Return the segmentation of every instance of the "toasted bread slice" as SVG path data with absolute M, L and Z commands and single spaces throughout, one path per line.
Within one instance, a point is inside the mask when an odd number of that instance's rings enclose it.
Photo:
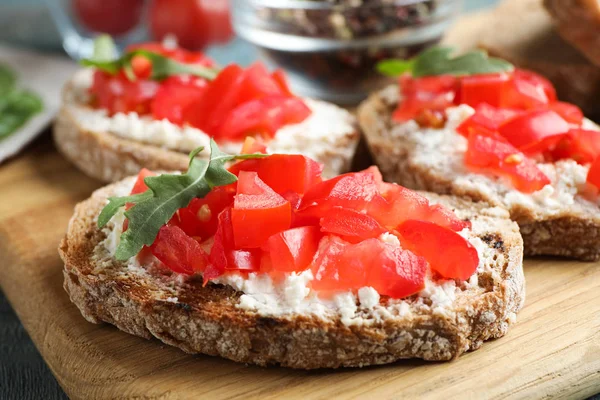
M 563 38 L 582 52 L 595 65 L 600 66 L 600 3 L 596 0 L 544 0 L 544 5 L 546 9 L 551 15 L 559 33 Z
M 349 299 L 357 304 L 344 305 L 345 309 L 329 309 L 320 313 L 288 311 L 275 312 L 242 304 L 247 295 L 228 285 L 210 283 L 203 288 L 201 277 L 195 276 L 186 279 L 163 268 L 116 261 L 110 253 L 111 230 L 123 225 L 114 221 L 101 231 L 97 226 L 97 216 L 110 195 L 128 193 L 135 179 L 130 178 L 96 191 L 89 199 L 77 205 L 59 250 L 64 263 L 64 286 L 70 297 L 86 319 L 93 323 L 107 322 L 128 333 L 149 339 L 155 337 L 187 352 L 221 356 L 235 361 L 263 365 L 274 364 L 301 369 L 351 367 L 389 363 L 396 360 L 416 357 L 428 360 L 450 360 L 467 351 L 478 349 L 485 340 L 503 336 L 524 303 L 524 279 L 522 267 L 522 241 L 516 224 L 509 220 L 505 210 L 450 197 L 425 194 L 433 202 L 439 202 L 455 209 L 460 218 L 472 220 L 473 229 L 464 234 L 480 253 L 480 263 L 476 273 L 467 281 L 430 282 L 422 292 L 403 300 L 381 299 L 366 307 L 352 294 Z
M 107 116 L 106 112 L 89 107 L 88 89 L 91 84 L 91 70 L 82 70 L 66 85 L 63 95 L 63 104 L 54 126 L 54 140 L 59 151 L 87 175 L 105 182 L 113 182 L 137 173 L 143 167 L 155 170 L 186 170 L 189 152 L 200 145 L 208 147 L 209 137 L 199 130 L 189 127 L 179 127 L 167 121 L 157 121 L 147 116 L 141 117 L 134 113 Z M 307 103 L 313 110 L 313 114 L 302 123 L 284 127 L 278 133 L 275 139 L 267 144 L 269 153 L 302 153 L 324 164 L 324 176 L 332 177 L 349 169 L 360 138 L 355 118 L 347 111 L 329 103 L 307 99 Z M 221 148 L 232 153 L 240 153 L 242 143 L 220 143 Z
M 600 91 L 600 68 L 593 64 L 576 49 L 564 40 L 555 30 L 550 16 L 543 6 L 543 0 L 504 0 L 492 11 L 479 13 L 473 16 L 467 16 L 449 32 L 443 43 L 465 50 L 470 50 L 476 46 L 483 48 L 493 55 L 507 60 L 519 67 L 532 70 L 546 76 L 555 86 L 559 99 L 573 103 L 581 107 L 586 115 L 595 116 L 600 112 L 597 102 Z M 571 4 L 570 0 L 557 0 L 556 3 Z
M 570 160 L 560 161 L 554 164 L 537 164 L 551 180 L 552 184 L 533 194 L 527 195 L 513 189 L 498 178 L 468 171 L 464 165 L 464 156 L 466 149 L 466 140 L 453 129 L 474 111 L 468 106 L 461 106 L 454 109 L 445 129 L 421 129 L 413 120 L 403 124 L 394 123 L 391 116 L 399 101 L 399 89 L 397 85 L 393 85 L 369 97 L 359 108 L 358 116 L 371 152 L 385 179 L 418 190 L 428 190 L 442 194 L 451 194 L 507 208 L 513 220 L 519 224 L 523 237 L 526 255 L 553 255 L 570 257 L 585 260 L 596 260 L 600 258 L 600 208 L 597 201 L 585 199 L 585 185 L 588 168 Z

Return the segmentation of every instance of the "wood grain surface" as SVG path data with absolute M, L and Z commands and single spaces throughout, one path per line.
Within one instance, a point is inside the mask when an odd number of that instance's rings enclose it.
M 108 325 L 93 325 L 83 319 L 62 288 L 62 264 L 56 250 L 76 202 L 86 198 L 99 184 L 77 171 L 58 155 L 47 141 L 0 169 L 0 185 L 3 199 L 0 203 L 0 285 L 49 366 L 68 395 L 73 399 L 146 398 L 187 398 L 203 396 L 213 398 L 356 398 L 411 398 L 423 396 L 430 398 L 507 398 L 584 398 L 600 392 L 600 264 L 546 259 L 527 260 L 525 268 L 528 288 L 526 307 L 518 316 L 518 322 L 506 337 L 487 343 L 479 350 L 450 363 L 431 363 L 408 361 L 380 367 L 305 372 L 281 368 L 263 368 L 238 364 L 214 357 L 188 355 L 155 341 L 149 341 L 128 335 Z

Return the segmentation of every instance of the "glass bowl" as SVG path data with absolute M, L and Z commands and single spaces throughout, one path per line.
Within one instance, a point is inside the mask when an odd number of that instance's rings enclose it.
M 409 58 L 426 47 L 438 42 L 445 31 L 462 8 L 462 0 L 232 0 L 231 7 L 234 28 L 237 34 L 257 47 L 262 56 L 271 67 L 282 67 L 289 75 L 292 86 L 301 95 L 318 98 L 342 104 L 354 104 L 364 99 L 367 94 L 389 83 L 389 79 L 378 74 L 375 70 L 376 62 L 388 58 Z

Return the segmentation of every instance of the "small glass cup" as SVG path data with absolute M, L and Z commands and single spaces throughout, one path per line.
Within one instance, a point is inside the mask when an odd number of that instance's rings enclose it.
M 146 24 L 149 0 L 135 0 L 135 10 L 129 19 L 128 25 L 120 27 L 117 32 L 105 32 L 88 28 L 82 20 L 83 16 L 77 6 L 77 0 L 45 0 L 48 8 L 62 37 L 62 46 L 70 57 L 76 60 L 92 56 L 94 38 L 101 33 L 108 33 L 112 35 L 118 48 L 122 50 L 130 44 L 147 40 L 148 33 Z M 98 9 L 103 17 L 108 19 L 121 13 L 123 9 L 102 8 L 101 1 L 99 1 Z M 134 0 L 123 0 L 123 4 L 130 1 L 134 4 Z

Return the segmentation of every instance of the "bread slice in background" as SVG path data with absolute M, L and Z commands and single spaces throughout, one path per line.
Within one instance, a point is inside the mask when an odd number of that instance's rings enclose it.
M 544 5 L 551 16 L 559 34 L 567 41 L 575 47 L 591 61 L 595 65 L 600 66 L 600 3 L 596 0 L 544 0 Z
M 406 310 L 402 313 L 382 313 L 383 317 L 363 312 L 364 323 L 343 324 L 341 314 L 333 313 L 322 317 L 309 314 L 264 315 L 238 307 L 241 293 L 226 285 L 209 284 L 204 288 L 200 278 L 182 280 L 165 270 L 159 274 L 115 260 L 102 244 L 107 232 L 97 227 L 97 216 L 109 196 L 128 191 L 133 184 L 134 178 L 97 190 L 89 199 L 77 205 L 59 250 L 64 263 L 64 286 L 71 299 L 87 320 L 93 323 L 107 322 L 128 333 L 149 339 L 154 337 L 187 352 L 221 356 L 239 362 L 266 365 L 272 364 L 301 369 L 351 367 L 390 363 L 399 359 L 420 358 L 427 360 L 450 360 L 467 351 L 478 349 L 485 340 L 503 336 L 523 305 L 525 290 L 522 266 L 522 240 L 516 225 L 504 210 L 451 197 L 425 194 L 432 202 L 444 204 L 456 210 L 458 217 L 472 221 L 474 234 L 482 247 L 480 268 L 468 282 L 457 282 L 455 295 L 434 308 L 433 300 L 416 295 L 406 299 Z M 382 299 L 384 307 L 388 307 L 387 299 Z
M 370 150 L 385 179 L 416 190 L 426 190 L 441 194 L 450 194 L 507 208 L 513 220 L 519 224 L 524 243 L 525 255 L 556 255 L 591 261 L 600 259 L 600 208 L 597 200 L 589 201 L 579 194 L 573 197 L 571 204 L 559 197 L 553 200 L 553 208 L 546 203 L 546 198 L 558 191 L 559 184 L 553 181 L 550 193 L 540 191 L 541 201 L 512 189 L 496 177 L 470 172 L 464 165 L 464 153 L 466 149 L 466 139 L 457 133 L 438 129 L 424 130 L 417 127 L 415 131 L 407 128 L 408 124 L 417 125 L 413 120 L 400 125 L 392 120 L 392 114 L 399 101 L 399 86 L 393 85 L 372 95 L 359 106 L 358 118 Z M 565 191 L 577 188 L 575 181 L 585 181 L 587 171 L 572 160 L 567 160 L 564 171 L 578 171 L 576 176 L 566 178 L 560 185 L 571 185 Z M 550 164 L 552 175 L 562 176 L 563 169 L 553 168 L 558 164 Z
M 210 138 L 192 127 L 178 127 L 165 120 L 157 121 L 147 116 L 139 117 L 136 113 L 124 114 L 108 117 L 105 112 L 90 107 L 88 90 L 92 77 L 91 70 L 79 70 L 63 89 L 63 102 L 54 125 L 54 140 L 57 148 L 65 157 L 86 174 L 104 182 L 114 182 L 138 173 L 143 167 L 153 170 L 183 171 L 188 167 L 188 152 L 201 145 L 208 148 Z M 329 103 L 307 99 L 307 105 L 316 107 L 312 115 L 301 124 L 284 126 L 273 141 L 266 143 L 267 147 L 277 142 L 273 147 L 273 152 L 305 154 L 324 165 L 324 176 L 331 177 L 350 170 L 360 137 L 356 120 L 350 112 Z M 239 153 L 243 144 L 239 141 L 221 149 L 227 152 Z M 174 144 L 168 139 L 173 137 L 173 130 L 185 132 Z M 111 131 L 118 124 L 127 133 Z M 150 139 L 158 140 L 159 144 L 151 143 Z M 198 156 L 208 156 L 205 151 Z
M 456 47 L 462 52 L 477 47 L 485 49 L 491 55 L 506 59 L 518 67 L 532 70 L 546 76 L 555 86 L 560 100 L 576 104 L 589 116 L 593 118 L 600 114 L 600 106 L 597 99 L 600 95 L 600 68 L 592 63 L 558 34 L 555 29 L 551 17 L 543 5 L 543 0 L 504 0 L 495 8 L 464 17 L 458 21 L 445 37 L 443 43 Z M 556 0 L 560 2 L 571 3 L 571 0 Z

